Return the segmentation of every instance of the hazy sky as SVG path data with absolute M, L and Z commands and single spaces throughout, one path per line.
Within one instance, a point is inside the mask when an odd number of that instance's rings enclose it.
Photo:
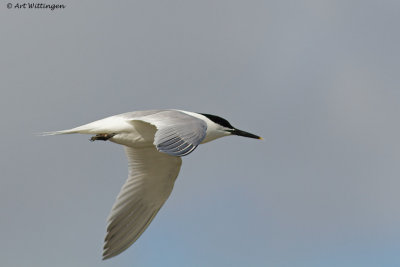
M 341 267 L 400 266 L 400 128 L 399 124 L 400 106 L 400 31 L 400 1 L 316 1 L 208 1 L 82 1 L 63 0 L 49 3 L 66 4 L 66 9 L 8 9 L 4 0 L 0 7 L 0 106 L 2 137 L 0 141 L 0 212 L 0 265 L 13 267 L 74 266 L 204 266 Z M 100 261 L 108 213 L 127 175 L 127 164 L 122 147 L 111 143 L 89 142 L 89 136 L 80 135 L 39 137 L 35 133 L 69 128 L 118 113 L 155 108 L 174 108 L 220 115 L 239 128 L 263 136 L 264 141 L 235 137 L 224 138 L 202 146 L 183 160 L 183 166 L 171 196 L 150 226 L 134 245 L 120 255 L 107 261 Z

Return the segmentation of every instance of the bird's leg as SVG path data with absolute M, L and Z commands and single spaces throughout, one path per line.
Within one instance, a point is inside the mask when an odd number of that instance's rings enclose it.
M 94 142 L 93 141 L 99 140 L 106 141 L 116 135 L 115 133 L 107 134 L 109 133 L 106 133 L 102 134 L 96 134 L 96 135 L 91 137 L 90 140 L 90 141 Z

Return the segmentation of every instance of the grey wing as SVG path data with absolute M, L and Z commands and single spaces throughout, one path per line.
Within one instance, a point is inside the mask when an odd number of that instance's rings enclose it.
M 158 152 L 155 147 L 137 148 L 125 147 L 129 162 L 129 177 L 120 192 L 113 207 L 108 219 L 108 224 L 103 253 L 103 260 L 119 254 L 135 242 L 148 226 L 169 196 L 173 188 L 174 183 L 179 172 L 181 164 L 181 158 Z
M 174 156 L 185 156 L 192 152 L 201 142 L 205 138 L 207 129 L 207 124 L 202 120 L 179 111 L 173 110 L 165 110 L 156 113 L 138 118 L 137 120 L 144 121 L 154 125 L 157 129 L 154 139 L 154 144 L 159 151 Z

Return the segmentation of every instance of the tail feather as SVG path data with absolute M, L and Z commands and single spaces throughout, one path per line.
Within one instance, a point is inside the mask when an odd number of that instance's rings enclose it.
M 104 129 L 93 127 L 93 125 L 91 124 L 87 124 L 74 128 L 65 130 L 55 131 L 45 132 L 40 135 L 45 136 L 57 135 L 66 134 L 72 134 L 76 133 L 85 134 L 93 134 L 104 133 L 108 132 Z
M 49 136 L 56 135 L 67 134 L 78 133 L 75 131 L 71 131 L 74 129 L 70 129 L 70 130 L 53 131 L 48 132 L 44 132 L 37 134 L 40 136 Z
M 40 135 L 45 136 L 53 135 L 68 134 L 78 133 L 83 134 L 97 134 L 116 133 L 132 129 L 132 124 L 128 123 L 124 118 L 117 116 L 113 116 L 107 118 L 95 121 L 75 128 L 65 130 L 57 131 L 53 131 L 41 133 Z

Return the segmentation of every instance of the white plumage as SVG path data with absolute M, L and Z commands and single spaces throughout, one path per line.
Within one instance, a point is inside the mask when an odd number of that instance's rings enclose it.
M 108 219 L 107 233 L 105 239 L 103 254 L 103 260 L 117 255 L 126 249 L 135 242 L 148 226 L 171 193 L 182 163 L 181 157 L 191 153 L 199 144 L 211 141 L 217 138 L 233 134 L 252 138 L 263 139 L 258 136 L 236 129 L 227 121 L 217 116 L 177 110 L 152 110 L 148 111 L 136 111 L 113 116 L 67 130 L 44 133 L 44 135 L 70 134 L 77 133 L 94 135 L 91 140 L 108 140 L 125 146 L 129 167 L 129 175 L 114 204 Z

